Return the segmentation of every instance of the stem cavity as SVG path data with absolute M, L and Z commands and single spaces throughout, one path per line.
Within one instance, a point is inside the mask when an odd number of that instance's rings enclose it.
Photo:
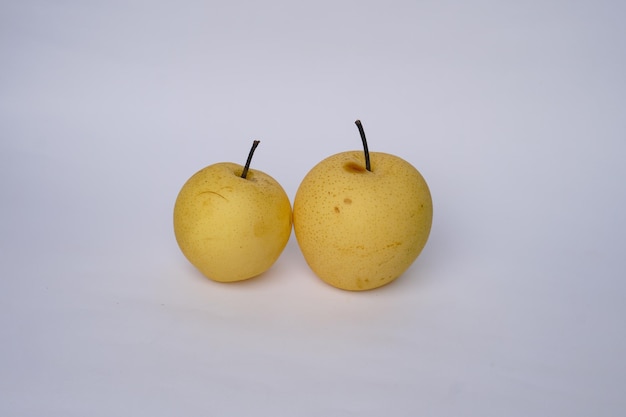
M 246 179 L 251 161 L 256 148 L 259 145 L 260 141 L 258 140 L 254 140 L 245 165 L 243 171 L 241 175 L 241 178 Z
M 366 138 L 362 124 L 360 120 L 356 120 L 355 123 L 357 126 L 362 140 L 364 151 L 366 167 L 366 170 L 371 172 L 371 169 L 369 152 L 367 143 Z

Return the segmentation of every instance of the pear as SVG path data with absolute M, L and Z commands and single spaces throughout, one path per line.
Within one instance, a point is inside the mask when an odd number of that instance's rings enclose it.
M 293 208 L 293 223 L 297 242 L 308 265 L 317 276 L 327 283 L 340 289 L 357 291 L 373 289 L 392 282 L 409 268 L 423 249 L 428 239 L 432 225 L 433 207 L 429 187 L 419 171 L 408 162 L 397 156 L 379 152 L 369 152 L 362 124 L 358 119 L 356 123 L 361 136 L 364 151 L 349 151 L 336 154 L 321 161 L 307 173 L 297 190 Z
M 253 153 L 260 141 L 254 141 L 245 166 L 227 162 L 217 163 L 203 168 L 186 181 L 176 199 L 173 216 L 175 237 L 184 256 L 205 276 L 218 282 L 230 282 L 244 280 L 257 276 L 268 270 L 279 257 L 288 242 L 292 225 L 292 211 L 288 196 L 279 183 L 269 175 L 261 171 L 249 168 Z

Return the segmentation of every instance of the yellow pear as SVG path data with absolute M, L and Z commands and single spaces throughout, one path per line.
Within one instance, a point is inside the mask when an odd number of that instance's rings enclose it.
M 230 282 L 248 279 L 267 271 L 279 257 L 287 243 L 291 232 L 292 220 L 291 206 L 287 195 L 276 179 L 261 171 L 248 168 L 254 151 L 259 142 L 255 140 L 245 166 L 227 162 L 217 163 L 206 167 L 195 174 L 184 184 L 177 197 L 174 208 L 174 231 L 177 242 L 184 255 L 202 274 L 215 281 Z
M 356 291 L 373 289 L 392 282 L 412 264 L 425 246 L 431 229 L 433 209 L 429 187 L 417 169 L 401 158 L 387 153 L 369 153 L 361 122 L 356 120 L 364 147 L 364 152 L 356 151 L 343 152 L 326 158 L 309 171 L 299 186 L 294 200 L 293 215 L 294 229 L 298 244 L 308 265 L 319 278 L 337 288 Z

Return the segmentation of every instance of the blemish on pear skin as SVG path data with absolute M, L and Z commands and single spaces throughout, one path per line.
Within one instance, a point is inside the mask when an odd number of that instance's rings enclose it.
M 365 167 L 362 166 L 357 163 L 353 162 L 348 162 L 342 167 L 347 171 L 353 173 L 357 173 L 364 172 L 366 171 Z
M 268 228 L 266 224 L 263 222 L 257 222 L 254 226 L 254 233 L 255 237 L 260 237 L 264 235 L 268 232 Z
M 346 204 L 351 204 L 352 202 L 353 201 L 349 198 L 344 198 L 343 202 Z
M 207 194 L 212 194 L 216 195 L 220 197 L 226 201 L 228 201 L 228 199 L 221 194 L 217 192 L 208 190 L 210 191 L 206 191 L 198 193 L 198 195 Z
M 365 286 L 369 286 L 369 278 L 357 278 L 356 280 L 356 284 L 359 289 L 363 289 Z
M 338 214 L 339 212 L 340 214 L 340 211 L 339 207 L 335 206 L 334 208 L 334 212 Z

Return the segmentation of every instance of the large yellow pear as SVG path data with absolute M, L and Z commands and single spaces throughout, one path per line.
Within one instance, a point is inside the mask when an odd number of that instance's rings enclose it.
M 248 279 L 267 271 L 276 261 L 287 244 L 291 232 L 292 220 L 291 206 L 287 194 L 275 179 L 261 171 L 249 169 L 246 178 L 241 177 L 244 167 L 234 163 L 216 163 L 197 172 L 184 184 L 177 197 L 174 209 L 174 229 L 177 242 L 185 257 L 208 278 L 222 282 L 230 282 Z
M 405 272 L 418 256 L 426 244 L 431 229 L 433 208 L 429 187 L 420 173 L 408 162 L 394 155 L 376 152 L 369 154 L 370 170 L 366 169 L 363 151 L 348 151 L 331 156 L 317 164 L 305 177 L 298 188 L 294 201 L 293 216 L 295 235 L 306 262 L 319 278 L 331 285 L 346 290 L 370 290 L 389 283 Z

